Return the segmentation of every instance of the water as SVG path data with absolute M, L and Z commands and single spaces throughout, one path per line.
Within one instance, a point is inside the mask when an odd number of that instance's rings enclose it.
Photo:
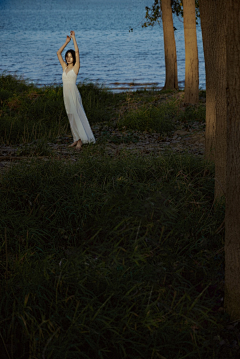
M 73 0 L 69 2 L 62 0 L 0 0 L 0 30 L 1 51 L 0 73 L 4 72 L 19 75 L 38 86 L 57 84 L 61 84 L 62 68 L 55 53 L 64 43 L 71 30 L 75 31 L 81 59 L 81 68 L 76 82 L 88 81 L 97 82 L 113 89 L 119 89 L 128 88 L 130 82 L 136 84 L 131 88 L 154 85 L 160 87 L 164 86 L 165 78 L 164 48 L 162 26 L 156 25 L 152 28 L 141 28 L 145 14 L 145 6 L 151 6 L 154 0 Z M 185 64 L 183 23 L 175 17 L 174 24 L 177 29 L 175 33 L 177 46 L 178 70 L 179 85 L 184 87 Z M 199 53 L 199 80 L 201 88 L 205 88 L 205 71 L 201 32 L 201 28 L 197 25 L 197 30 Z M 67 49 L 74 48 L 72 40 L 63 51 L 63 57 Z

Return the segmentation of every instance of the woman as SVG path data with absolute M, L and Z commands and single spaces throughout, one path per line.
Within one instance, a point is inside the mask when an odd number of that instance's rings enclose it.
M 96 142 L 87 118 L 83 107 L 82 102 L 81 96 L 76 85 L 76 81 L 80 66 L 79 50 L 77 45 L 74 31 L 70 31 L 70 38 L 68 35 L 65 43 L 57 52 L 57 54 L 59 61 L 62 66 L 63 70 L 62 78 L 63 82 L 63 95 L 65 107 L 67 113 L 74 142 L 68 147 L 76 147 L 77 150 L 80 150 L 83 143 L 94 143 Z M 73 39 L 75 51 L 73 50 L 68 50 L 65 55 L 66 64 L 63 60 L 61 54 L 66 45 L 71 41 L 71 37 Z

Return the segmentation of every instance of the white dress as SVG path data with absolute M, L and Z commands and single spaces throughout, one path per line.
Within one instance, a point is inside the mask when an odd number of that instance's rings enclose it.
M 76 85 L 77 76 L 73 69 L 72 69 L 66 73 L 67 66 L 62 74 L 63 86 L 63 95 L 65 107 L 69 120 L 74 142 L 75 142 L 81 139 L 82 143 L 94 143 L 96 142 L 84 110 L 80 93 Z

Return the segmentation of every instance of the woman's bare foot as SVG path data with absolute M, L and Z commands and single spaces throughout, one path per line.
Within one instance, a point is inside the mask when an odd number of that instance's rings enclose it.
M 75 141 L 75 142 L 68 146 L 69 147 L 73 147 L 77 145 L 78 141 Z
M 80 140 L 77 141 L 76 149 L 79 150 L 81 149 L 82 145 L 82 141 Z

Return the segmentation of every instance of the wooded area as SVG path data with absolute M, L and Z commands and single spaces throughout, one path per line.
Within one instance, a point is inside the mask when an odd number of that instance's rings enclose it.
M 181 1 L 175 0 L 155 0 L 151 10 L 151 25 L 162 16 L 165 46 L 166 74 L 165 88 L 176 88 L 176 84 L 171 80 L 175 77 L 174 56 L 169 57 L 169 48 L 175 49 L 175 40 L 173 35 L 167 35 L 172 27 L 172 17 L 164 15 L 171 8 L 173 13 L 183 16 L 184 22 L 185 46 L 185 102 L 193 104 L 198 103 L 198 61 L 195 14 L 195 10 L 200 10 L 200 17 L 203 41 L 206 75 L 206 118 L 205 141 L 205 159 L 215 163 L 215 202 L 226 200 L 225 228 L 226 232 L 225 243 L 225 309 L 231 316 L 232 320 L 239 320 L 240 316 L 239 298 L 240 294 L 240 285 L 239 281 L 240 271 L 240 169 L 240 67 L 240 3 L 233 0 L 198 0 L 185 0 Z M 150 9 L 147 8 L 147 16 L 149 20 Z M 162 13 L 158 10 L 161 2 Z

